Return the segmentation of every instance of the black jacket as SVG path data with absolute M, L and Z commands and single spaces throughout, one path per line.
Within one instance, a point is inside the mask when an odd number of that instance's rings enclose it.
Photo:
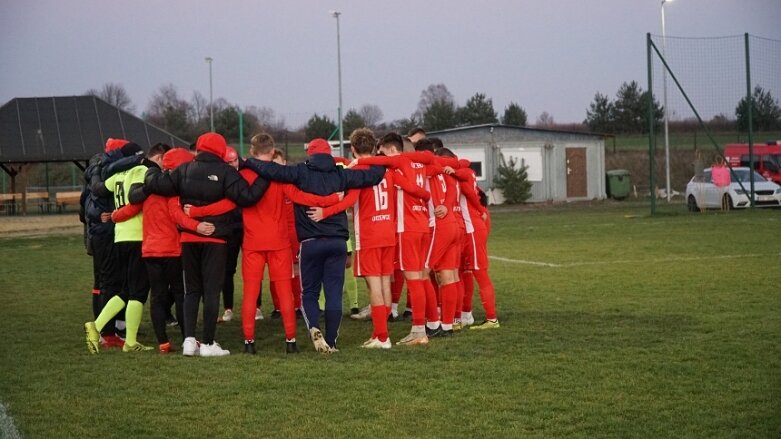
M 162 172 L 159 168 L 151 167 L 147 172 L 144 184 L 144 192 L 167 196 L 179 195 L 181 204 L 190 204 L 194 206 L 204 206 L 227 198 L 242 207 L 251 206 L 258 202 L 269 186 L 268 181 L 262 178 L 257 178 L 252 185 L 248 185 L 241 175 L 236 170 L 214 154 L 201 151 L 192 162 L 186 163 L 169 172 Z M 215 225 L 216 229 L 212 237 L 225 238 L 231 231 L 232 211 L 221 215 L 197 218 L 198 220 L 209 222 Z
M 87 226 L 88 237 L 99 235 L 106 235 L 113 234 L 114 223 L 110 221 L 105 223 L 101 222 L 100 215 L 105 212 L 112 212 L 115 208 L 113 197 L 110 191 L 105 188 L 104 180 L 115 173 L 127 170 L 137 165 L 142 157 L 123 157 L 121 150 L 115 150 L 108 153 L 103 153 L 93 156 L 84 172 L 84 185 L 80 200 L 80 218 Z
M 354 170 L 337 167 L 332 156 L 325 154 L 313 154 L 306 163 L 301 163 L 294 166 L 285 166 L 272 162 L 266 162 L 250 158 L 243 165 L 253 170 L 261 177 L 276 181 L 294 184 L 303 191 L 324 196 L 354 188 L 370 187 L 379 183 L 384 176 L 385 168 L 380 166 L 373 166 L 368 170 Z M 313 238 L 328 237 L 337 237 L 345 240 L 349 239 L 349 233 L 346 214 L 342 212 L 318 222 L 312 221 L 307 214 L 309 207 L 296 204 L 295 209 L 296 231 L 300 241 Z

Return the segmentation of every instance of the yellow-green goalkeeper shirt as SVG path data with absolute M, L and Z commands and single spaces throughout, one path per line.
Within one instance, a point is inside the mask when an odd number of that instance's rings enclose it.
M 147 168 L 145 165 L 138 165 L 128 170 L 114 174 L 105 181 L 106 188 L 113 193 L 115 209 L 119 209 L 129 203 L 128 197 L 131 186 L 136 183 L 143 183 Z M 125 221 L 115 224 L 115 242 L 142 241 L 143 236 L 142 221 L 142 212 Z

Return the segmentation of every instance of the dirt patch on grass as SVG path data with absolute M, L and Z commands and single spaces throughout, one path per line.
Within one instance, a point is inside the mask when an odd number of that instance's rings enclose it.
M 45 234 L 66 233 L 82 233 L 83 227 L 76 213 L 67 213 L 69 214 L 22 216 L 10 216 L 0 217 L 0 237 L 8 237 L 29 236 Z

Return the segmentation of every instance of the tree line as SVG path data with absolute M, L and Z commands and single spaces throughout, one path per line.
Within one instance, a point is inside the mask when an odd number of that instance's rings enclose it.
M 210 128 L 210 113 L 213 113 L 215 131 L 232 140 L 238 140 L 240 125 L 239 120 L 242 115 L 244 133 L 252 133 L 262 129 L 281 139 L 297 142 L 302 142 L 315 137 L 332 138 L 336 136 L 337 122 L 327 115 L 313 114 L 303 127 L 291 129 L 270 107 L 249 106 L 242 108 L 222 98 L 215 99 L 211 106 L 206 98 L 196 90 L 189 98 L 182 96 L 172 83 L 160 87 L 153 95 L 145 111 L 140 114 L 143 119 L 183 139 L 193 139 Z M 415 127 L 421 127 L 428 131 L 434 131 L 465 126 L 498 123 L 524 127 L 528 126 L 528 114 L 522 106 L 511 101 L 500 116 L 495 109 L 491 98 L 482 93 L 473 94 L 463 105 L 459 106 L 445 84 L 430 84 L 422 92 L 416 109 L 409 117 L 383 123 L 383 113 L 379 106 L 370 104 L 348 109 L 343 118 L 343 130 L 346 136 L 356 128 L 369 127 L 381 132 L 394 131 L 405 133 Z M 557 124 L 553 116 L 544 110 L 536 120 L 533 127 L 548 129 L 590 130 L 594 132 L 622 134 L 643 134 L 648 132 L 647 115 L 649 100 L 652 100 L 655 116 L 654 125 L 659 128 L 663 119 L 665 110 L 654 96 L 643 90 L 636 81 L 622 83 L 613 100 L 598 91 L 586 111 L 586 119 L 580 124 Z M 752 96 L 752 123 L 754 130 L 781 130 L 781 107 L 771 93 L 756 86 Z M 717 130 L 746 130 L 748 126 L 748 104 L 745 96 L 736 106 L 734 119 L 721 113 L 707 122 Z M 86 94 L 95 95 L 128 112 L 137 112 L 122 84 L 107 83 L 100 89 L 87 90 Z M 686 126 L 688 122 L 684 121 L 678 125 Z

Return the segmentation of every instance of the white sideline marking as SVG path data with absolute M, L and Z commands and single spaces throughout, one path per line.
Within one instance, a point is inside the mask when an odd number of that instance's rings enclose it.
M 13 421 L 13 419 L 7 412 L 4 404 L 0 403 L 0 437 L 11 439 L 20 439 L 21 437 Z
M 671 257 L 660 259 L 648 259 L 628 260 L 606 261 L 576 262 L 559 264 L 536 261 L 520 260 L 500 257 L 491 255 L 489 258 L 494 260 L 511 263 L 558 268 L 591 265 L 624 264 L 651 263 L 679 262 L 684 261 L 714 260 L 723 259 L 750 258 L 773 256 L 781 256 L 781 253 L 770 253 L 768 254 L 752 254 L 730 255 L 699 256 L 687 257 Z

